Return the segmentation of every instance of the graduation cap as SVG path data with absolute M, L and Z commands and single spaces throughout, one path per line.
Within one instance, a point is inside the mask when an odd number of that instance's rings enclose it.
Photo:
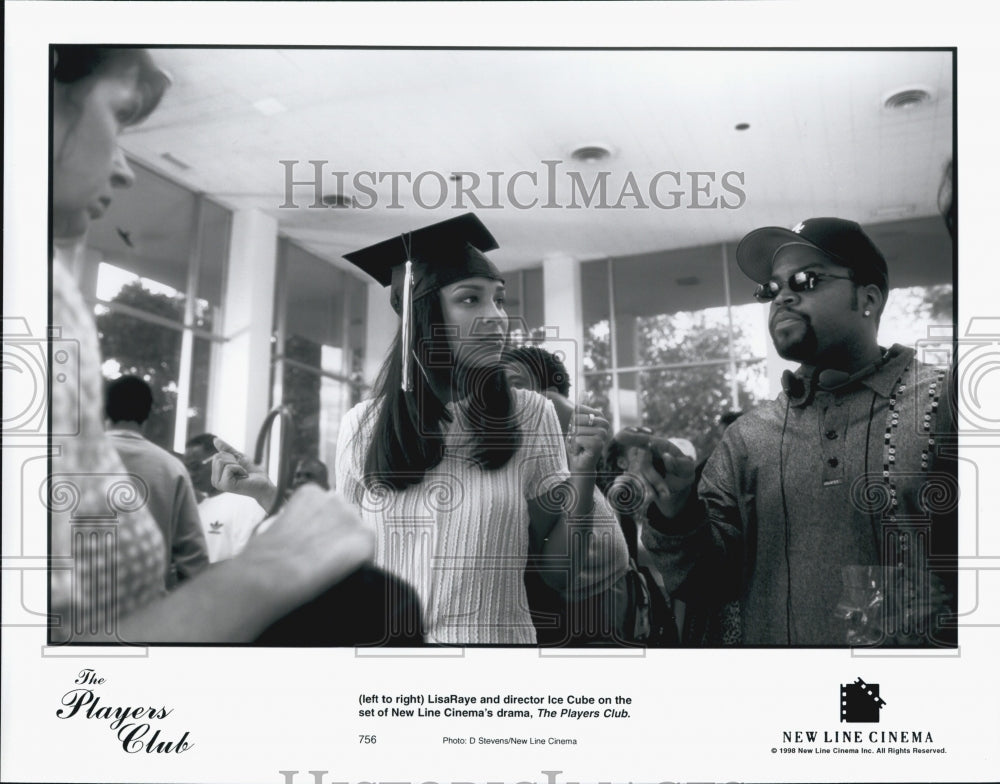
M 475 214 L 466 214 L 424 227 L 345 255 L 346 259 L 385 286 L 390 286 L 390 302 L 395 312 L 401 316 L 403 325 L 403 389 L 412 391 L 412 373 L 410 367 L 413 337 L 412 322 L 412 302 L 455 282 L 473 277 L 481 277 L 503 281 L 500 271 L 483 253 L 499 247 L 494 237 Z

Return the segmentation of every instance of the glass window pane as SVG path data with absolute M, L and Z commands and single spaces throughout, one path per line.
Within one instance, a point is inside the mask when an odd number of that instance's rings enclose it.
M 98 268 L 97 289 L 97 297 L 101 302 L 116 303 L 183 324 L 186 297 L 184 292 L 153 279 L 142 277 L 128 270 L 106 262 L 101 262 Z
M 291 410 L 295 425 L 294 433 L 290 441 L 291 454 L 297 458 L 319 455 L 319 429 L 321 405 L 320 401 L 321 377 L 317 373 L 285 361 L 282 382 L 283 403 Z M 292 352 L 288 356 L 302 356 L 318 346 L 295 339 L 286 346 L 286 351 Z
M 324 377 L 321 379 L 320 398 L 319 440 L 317 444 L 318 458 L 325 463 L 328 468 L 332 483 L 334 474 L 336 447 L 341 421 L 354 402 L 351 385 L 343 382 Z
M 352 399 L 355 403 L 360 400 L 361 386 L 364 376 L 364 366 L 366 354 L 367 295 L 368 291 L 367 284 L 349 275 L 345 275 L 345 288 L 348 311 L 348 329 L 347 344 L 349 348 L 348 370 L 351 378 L 357 385 L 352 391 Z
M 739 243 L 726 243 L 725 247 L 731 303 L 737 307 L 747 305 L 756 305 L 766 309 L 753 295 L 757 284 L 746 276 L 738 265 L 736 251 Z M 723 250 L 719 248 L 719 254 Z
M 335 373 L 345 373 L 347 369 L 344 355 L 345 343 L 345 304 L 350 276 L 323 260 L 290 243 L 285 243 L 284 279 L 285 301 L 285 354 L 289 353 L 288 344 L 295 337 L 296 360 L 309 362 L 313 367 Z M 307 343 L 314 347 L 307 357 L 303 352 Z
M 617 402 L 621 427 L 636 426 L 643 424 L 642 419 L 641 380 L 640 374 L 636 372 L 618 372 L 617 377 Z M 616 399 L 612 389 L 612 402 Z
M 644 318 L 626 317 L 619 318 L 619 364 L 666 365 L 724 359 L 729 357 L 729 328 L 727 312 L 725 306 L 693 312 L 681 312 Z M 634 362 L 623 362 L 622 346 L 635 345 L 633 352 Z
M 608 270 L 609 261 L 605 260 L 586 262 L 580 265 L 584 337 L 583 358 L 583 366 L 585 371 L 610 369 L 611 365 L 610 358 L 610 343 Z
M 520 270 L 504 274 L 506 291 L 505 309 L 509 320 L 509 330 L 514 341 L 518 344 L 526 331 L 526 323 L 523 317 L 523 299 L 521 283 L 522 275 Z
M 928 338 L 928 327 L 946 328 L 951 329 L 953 321 L 953 288 L 951 284 L 936 285 L 891 289 L 880 323 L 879 332 L 879 343 L 887 347 L 895 343 L 912 347 L 919 340 Z M 935 330 L 936 335 L 940 338 L 940 332 Z
M 722 269 L 722 248 L 716 244 L 616 259 L 612 262 L 617 361 L 618 367 L 643 366 L 724 358 L 728 356 L 726 301 Z
M 540 267 L 504 273 L 506 288 L 506 305 L 512 342 L 517 345 L 534 340 L 544 339 L 544 297 L 542 271 Z
M 198 197 L 186 188 L 170 181 L 138 163 L 129 161 L 136 178 L 126 197 L 122 194 L 113 200 L 101 220 L 93 222 L 86 239 L 89 252 L 102 261 L 182 293 L 188 290 L 188 269 L 196 236 Z
M 325 463 L 332 479 L 339 427 L 344 415 L 354 403 L 351 385 L 285 362 L 282 382 L 283 402 L 293 412 L 294 430 L 290 435 L 289 451 L 293 466 L 298 460 L 308 457 L 318 458 Z
M 544 309 L 544 285 L 542 267 L 522 270 L 523 287 L 521 313 L 525 321 L 531 329 L 552 325 L 545 324 Z
M 217 309 L 222 307 L 225 276 L 229 251 L 229 243 L 231 228 L 231 211 L 206 199 L 202 203 L 202 221 L 200 251 L 199 274 L 197 284 L 197 295 L 203 308 Z
M 766 358 L 771 341 L 768 329 L 768 319 L 769 307 L 755 301 L 751 304 L 735 305 L 731 308 L 734 337 L 734 354 L 737 359 L 760 358 Z
M 220 323 L 231 220 L 230 211 L 138 164 L 131 163 L 137 178 L 127 197 L 114 200 L 102 220 L 94 223 L 88 236 L 85 274 L 98 301 L 112 306 L 97 309 L 106 376 L 114 377 L 128 372 L 143 376 L 152 383 L 158 403 L 146 434 L 167 449 L 174 446 L 174 424 L 180 379 L 190 379 L 182 432 L 192 435 L 205 430 L 210 366 L 215 349 L 206 339 L 192 336 L 189 353 L 181 357 L 183 325 L 211 334 Z M 198 276 L 194 284 L 196 296 L 189 314 L 187 297 L 193 263 L 198 265 Z M 191 362 L 190 375 L 181 372 L 181 362 Z M 173 330 L 163 322 L 176 323 L 178 330 Z
M 612 381 L 610 372 L 585 376 L 585 396 L 580 401 L 587 406 L 598 408 L 605 412 L 610 422 Z
M 209 393 L 210 372 L 213 354 L 217 349 L 217 345 L 206 339 L 195 337 L 193 343 L 190 394 L 187 413 L 188 421 L 186 436 L 187 440 L 195 435 L 206 432 L 206 417 L 208 405 Z
M 351 406 L 359 401 L 364 390 L 362 383 L 365 354 L 365 330 L 367 311 L 367 287 L 365 283 L 288 241 L 280 245 L 280 286 L 276 294 L 275 333 L 285 341 L 282 347 L 277 340 L 274 348 L 279 355 L 281 401 L 291 410 L 295 424 L 290 446 L 292 461 L 308 457 L 318 458 L 326 464 L 332 478 L 336 442 L 341 420 Z
M 611 369 L 610 328 L 609 320 L 605 319 L 587 326 L 584 335 L 584 353 L 583 366 L 585 371 L 597 371 Z
M 182 335 L 180 331 L 98 306 L 96 316 L 101 351 L 104 361 L 102 370 L 106 378 L 113 379 L 123 375 L 136 375 L 146 380 L 151 386 L 154 400 L 152 412 L 143 433 L 150 440 L 170 451 L 173 446 Z

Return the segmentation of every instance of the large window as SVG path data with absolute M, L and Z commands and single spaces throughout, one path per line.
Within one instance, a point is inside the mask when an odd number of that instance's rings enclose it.
M 359 401 L 365 389 L 362 377 L 365 350 L 366 284 L 287 240 L 282 240 L 279 245 L 273 348 L 273 400 L 280 401 L 290 409 L 295 425 L 290 437 L 290 458 L 293 463 L 306 457 L 317 458 L 326 464 L 332 477 L 340 422 L 350 407 Z
M 729 247 L 709 246 L 625 259 L 597 261 L 583 265 L 581 273 L 584 307 L 584 378 L 589 402 L 609 412 L 616 428 L 642 424 L 659 433 L 691 441 L 700 458 L 708 454 L 719 438 L 718 419 L 725 411 L 750 408 L 767 393 L 766 354 L 761 308 L 729 290 L 734 268 Z
M 919 341 L 926 340 L 933 335 L 938 338 L 949 336 L 953 324 L 954 310 L 953 286 L 949 283 L 932 285 L 903 287 L 890 290 L 888 301 L 881 319 L 879 333 L 880 343 L 886 347 L 896 343 L 915 347 Z
M 153 389 L 154 407 L 143 433 L 162 447 L 182 452 L 185 439 L 206 429 L 209 377 L 214 345 L 223 340 L 217 333 L 220 320 L 230 227 L 230 211 L 133 162 L 137 180 L 127 197 L 116 200 L 101 221 L 95 223 L 89 237 L 81 277 L 94 302 L 105 377 L 111 380 L 127 373 L 143 377 Z

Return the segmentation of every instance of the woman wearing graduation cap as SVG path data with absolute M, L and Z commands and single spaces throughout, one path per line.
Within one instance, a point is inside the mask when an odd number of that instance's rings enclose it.
M 597 409 L 577 408 L 566 441 L 551 403 L 539 394 L 509 387 L 500 362 L 507 334 L 503 277 L 484 253 L 499 246 L 475 214 L 465 214 L 347 255 L 347 259 L 391 289 L 391 304 L 401 320 L 396 339 L 375 385 L 375 396 L 350 410 L 341 425 L 336 464 L 337 487 L 377 529 L 376 563 L 414 586 L 421 598 L 428 641 L 455 644 L 536 644 L 522 579 L 530 541 L 540 543 L 542 553 L 555 559 L 549 576 L 563 592 L 575 596 L 600 592 L 619 576 L 628 556 L 615 545 L 613 513 L 594 490 L 593 468 L 609 436 L 610 426 Z

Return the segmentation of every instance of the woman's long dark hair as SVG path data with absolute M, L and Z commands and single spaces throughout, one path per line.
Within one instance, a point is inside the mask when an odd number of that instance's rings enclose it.
M 414 346 L 420 365 L 412 367 L 414 392 L 402 391 L 401 327 L 374 384 L 375 404 L 367 410 L 365 417 L 374 417 L 373 436 L 364 459 L 364 484 L 370 488 L 376 484 L 400 490 L 421 482 L 426 472 L 440 463 L 444 455 L 443 423 L 453 418 L 421 370 L 421 366 L 439 389 L 451 389 L 452 400 L 462 400 L 460 421 L 463 431 L 471 437 L 473 459 L 485 470 L 497 470 L 509 461 L 521 443 L 521 434 L 515 414 L 514 398 L 500 364 L 487 368 L 467 368 L 457 362 L 443 326 L 444 319 L 439 292 L 413 301 Z

